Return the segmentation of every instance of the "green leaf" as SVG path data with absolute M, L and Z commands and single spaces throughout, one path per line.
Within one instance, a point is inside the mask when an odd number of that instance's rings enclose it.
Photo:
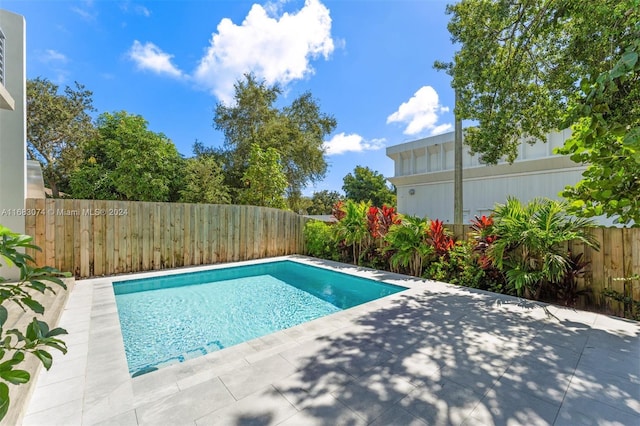
M 26 383 L 30 380 L 30 375 L 27 371 L 21 370 L 7 370 L 0 372 L 0 377 L 6 381 L 16 385 Z
M 45 369 L 49 370 L 52 364 L 52 356 L 47 351 L 41 350 L 37 350 L 32 353 L 42 362 L 42 363 Z
M 41 314 L 45 313 L 44 312 L 44 308 L 40 303 L 35 300 L 31 298 L 22 298 L 21 301 L 33 311 L 36 313 Z
M 5 307 L 1 305 L 0 306 L 0 327 L 2 327 L 5 323 L 8 317 L 8 313 Z
M 52 330 L 45 334 L 45 337 L 50 338 L 50 337 L 54 337 L 60 335 L 65 335 L 69 333 L 64 329 L 59 327 Z
M 634 67 L 638 60 L 638 53 L 633 51 L 629 51 L 624 53 L 620 61 L 628 68 L 626 69 L 631 69 Z
M 10 371 L 13 367 L 14 366 L 20 363 L 24 360 L 24 353 L 19 351 L 14 353 L 12 359 L 6 361 L 0 364 L 0 372 L 6 371 Z
M 10 403 L 9 391 L 9 387 L 6 383 L 0 382 L 0 420 L 2 420 L 6 415 L 8 411 Z

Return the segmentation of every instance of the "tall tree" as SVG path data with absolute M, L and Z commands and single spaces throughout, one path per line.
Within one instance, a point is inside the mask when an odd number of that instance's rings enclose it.
M 579 118 L 573 129 L 572 136 L 558 152 L 570 155 L 574 161 L 588 164 L 587 169 L 583 174 L 583 180 L 576 185 L 567 187 L 562 195 L 572 200 L 570 211 L 585 216 L 595 216 L 599 215 L 616 216 L 621 223 L 640 225 L 640 31 L 639 35 L 621 56 L 620 59 L 611 71 L 603 73 L 590 81 L 583 81 L 585 95 L 576 104 L 570 112 L 572 116 Z M 640 22 L 636 27 L 640 29 Z
M 374 206 L 395 205 L 396 201 L 395 193 L 387 186 L 386 179 L 382 174 L 367 167 L 356 166 L 352 175 L 351 172 L 343 178 L 343 190 L 347 198 L 358 202 L 362 201 L 366 202 L 370 201 Z
M 243 181 L 246 187 L 240 193 L 240 201 L 245 204 L 278 208 L 282 209 L 286 207 L 286 201 L 284 196 L 287 185 L 286 177 L 282 170 L 280 155 L 276 149 L 272 148 L 261 149 L 257 144 L 252 144 L 249 156 L 248 166 L 243 176 Z
M 224 182 L 224 174 L 220 163 L 212 156 L 196 156 L 185 161 L 184 178 L 184 188 L 180 190 L 180 198 L 181 202 L 196 203 L 221 204 L 228 204 L 231 200 L 229 189 Z
M 179 154 L 174 144 L 163 134 L 147 130 L 148 123 L 142 116 L 130 114 L 124 111 L 113 113 L 102 113 L 97 121 L 98 137 L 88 143 L 85 152 L 85 160 L 71 178 L 72 195 L 76 198 L 111 199 L 145 201 L 177 201 L 183 178 L 182 172 L 184 159 Z
M 332 213 L 332 210 L 335 204 L 344 198 L 339 192 L 335 191 L 321 190 L 323 191 L 314 192 L 311 198 L 311 206 L 307 209 L 307 213 L 311 215 L 327 215 Z
M 92 104 L 92 92 L 88 90 L 82 85 L 76 82 L 74 88 L 66 86 L 63 93 L 59 93 L 59 86 L 44 78 L 40 77 L 27 81 L 27 152 L 29 159 L 36 160 L 40 163 L 45 183 L 52 191 L 53 197 L 58 197 L 61 191 L 68 191 L 68 179 L 70 174 L 76 167 L 82 156 L 83 144 L 95 135 L 95 130 L 89 113 L 95 110 Z
M 524 2 L 515 2 L 504 0 L 464 0 L 446 8 L 452 17 L 448 27 L 454 42 L 461 45 L 452 64 L 437 63 L 436 67 L 446 67 L 453 77 L 453 85 L 460 95 L 457 111 L 463 118 L 477 121 L 478 126 L 467 129 L 464 141 L 488 163 L 495 163 L 503 157 L 512 162 L 516 157 L 520 140 L 544 139 L 549 131 L 569 127 L 589 115 L 588 109 L 581 109 L 577 115 L 575 105 L 583 103 L 597 77 L 613 70 L 626 49 L 638 39 L 638 23 L 640 19 L 640 2 L 636 0 L 608 0 L 592 1 L 570 0 L 535 0 Z M 616 105 L 627 105 L 633 122 L 638 113 L 628 106 L 637 104 L 634 91 L 619 90 Z M 599 162 L 601 158 L 596 154 L 581 159 L 591 162 Z M 594 182 L 594 175 L 586 174 L 584 180 Z M 610 109 L 615 104 L 607 102 L 605 107 Z M 606 154 L 607 161 L 616 156 Z M 624 179 L 632 179 L 634 175 L 625 175 Z M 592 111 L 599 114 L 605 111 Z M 632 77 L 629 81 L 638 81 Z
M 214 117 L 214 127 L 224 133 L 228 157 L 227 171 L 231 186 L 242 187 L 241 179 L 248 165 L 249 154 L 252 144 L 257 144 L 261 149 L 275 148 L 281 156 L 281 163 L 288 182 L 287 193 L 291 208 L 299 198 L 303 187 L 310 182 L 315 182 L 326 176 L 327 164 L 324 158 L 323 142 L 325 137 L 335 129 L 336 121 L 333 117 L 321 112 L 318 103 L 310 93 L 305 93 L 294 100 L 291 104 L 280 109 L 274 105 L 282 91 L 277 85 L 269 86 L 263 81 L 259 81 L 251 74 L 247 74 L 235 84 L 234 105 L 217 104 Z

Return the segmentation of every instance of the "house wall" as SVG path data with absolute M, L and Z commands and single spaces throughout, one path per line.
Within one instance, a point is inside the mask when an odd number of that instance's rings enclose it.
M 15 232 L 24 233 L 25 229 L 25 219 L 20 210 L 25 209 L 26 181 L 26 91 L 25 68 L 25 22 L 22 16 L 0 9 L 0 26 L 5 36 L 5 79 L 4 88 L 15 104 L 12 110 L 9 104 L 0 109 L 0 223 Z M 5 272 L 3 267 L 2 275 L 6 277 L 9 273 Z
M 512 165 L 504 162 L 491 166 L 482 165 L 477 157 L 465 150 L 463 154 L 463 219 L 466 224 L 475 216 L 488 215 L 497 203 L 504 203 L 509 195 L 525 203 L 537 197 L 560 199 L 559 193 L 568 185 L 573 185 L 579 181 L 585 166 L 572 162 L 568 157 L 552 154 L 555 148 L 563 145 L 570 136 L 570 129 L 549 134 L 546 143 L 540 141 L 532 145 L 524 142 L 520 145 L 518 158 Z M 446 223 L 453 223 L 454 169 L 454 132 L 387 147 L 387 155 L 395 161 L 395 176 L 389 179 L 397 188 L 398 211 L 402 213 L 441 220 Z M 609 225 L 613 222 L 603 218 L 597 220 L 604 225 Z

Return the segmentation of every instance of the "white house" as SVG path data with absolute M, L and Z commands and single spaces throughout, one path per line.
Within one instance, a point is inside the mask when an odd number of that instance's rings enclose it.
M 463 217 L 466 224 L 475 216 L 488 215 L 496 203 L 504 203 L 508 196 L 513 196 L 525 203 L 537 197 L 560 199 L 559 193 L 568 185 L 577 184 L 586 166 L 574 163 L 566 156 L 553 154 L 554 148 L 562 146 L 571 133 L 569 129 L 549 134 L 546 143 L 540 141 L 532 145 L 522 142 L 517 160 L 512 164 L 502 163 L 492 166 L 482 165 L 476 156 L 471 156 L 466 148 L 463 154 Z M 454 193 L 454 131 L 388 147 L 386 153 L 395 163 L 394 176 L 388 179 L 397 187 L 398 210 L 402 213 L 441 220 L 446 223 L 453 223 Z M 611 224 L 609 220 L 603 219 L 602 224 Z
M 25 233 L 25 219 L 22 211 L 25 207 L 25 202 L 27 182 L 26 139 L 26 94 L 25 59 L 25 21 L 22 16 L 0 9 L 0 224 L 16 232 Z

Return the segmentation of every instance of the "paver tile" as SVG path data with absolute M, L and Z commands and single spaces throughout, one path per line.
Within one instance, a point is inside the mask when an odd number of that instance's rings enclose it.
M 282 379 L 294 373 L 295 369 L 291 364 L 279 355 L 275 355 L 245 367 L 241 367 L 231 372 L 221 375 L 220 379 L 236 399 L 240 399 L 253 393 L 269 385 L 275 381 Z
M 196 420 L 216 410 L 227 406 L 236 401 L 219 379 L 215 379 L 194 386 L 163 398 L 137 407 L 135 411 L 140 425 L 179 424 L 194 424 Z
M 259 426 L 276 425 L 299 412 L 274 388 L 270 386 L 262 390 L 250 395 L 235 402 L 223 408 L 219 409 L 196 420 L 196 425 L 201 426 L 209 425 L 214 426 L 234 426 L 238 425 L 249 426 Z

